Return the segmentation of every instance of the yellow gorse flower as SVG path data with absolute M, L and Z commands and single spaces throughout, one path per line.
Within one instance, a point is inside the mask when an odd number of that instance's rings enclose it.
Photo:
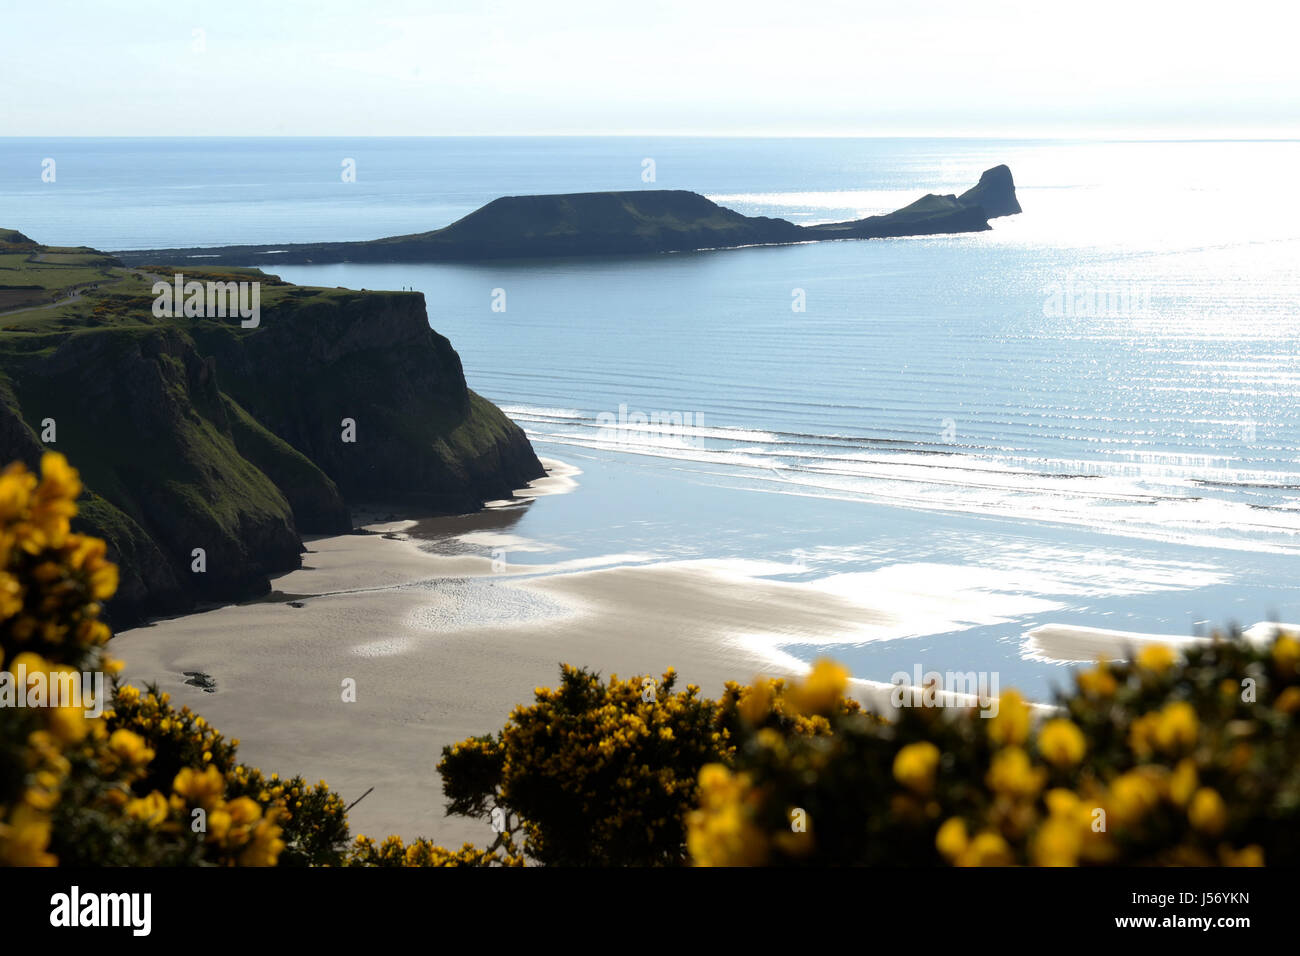
M 209 808 L 215 805 L 225 789 L 225 782 L 219 770 L 212 765 L 200 770 L 190 767 L 182 768 L 174 779 L 172 788 L 174 793 L 190 804 L 202 807 Z
M 944 822 L 937 831 L 935 842 L 936 848 L 943 857 L 950 862 L 955 861 L 965 850 L 969 844 L 969 838 L 965 822 L 961 818 L 953 817 Z
M 1288 677 L 1295 676 L 1300 669 L 1300 641 L 1290 635 L 1284 634 L 1279 636 L 1273 644 L 1272 657 L 1280 673 Z
M 1167 705 L 1160 711 L 1153 730 L 1154 742 L 1159 749 L 1166 752 L 1176 752 L 1184 750 L 1195 744 L 1199 730 L 1199 722 L 1194 708 L 1187 701 L 1176 701 Z
M 940 762 L 941 754 L 935 745 L 927 741 L 923 741 L 903 746 L 896 755 L 893 764 L 893 775 L 896 781 L 916 793 L 923 795 L 929 792 L 934 784 L 935 773 Z
M 1116 823 L 1123 826 L 1132 826 L 1158 805 L 1160 794 L 1157 786 L 1149 774 L 1135 770 L 1126 773 L 1115 779 L 1110 786 L 1107 801 L 1108 816 Z
M 13 866 L 54 866 L 58 860 L 46 850 L 51 836 L 51 822 L 47 814 L 33 809 L 25 804 L 19 804 L 9 815 L 7 821 L 0 823 L 0 861 Z
M 1076 681 L 1080 689 L 1086 694 L 1107 698 L 1113 696 L 1118 688 L 1118 683 L 1105 660 L 1101 660 L 1093 670 L 1081 671 L 1076 675 Z
M 167 799 L 160 793 L 154 790 L 146 796 L 129 801 L 123 810 L 127 816 L 145 823 L 150 826 L 156 827 L 160 825 L 167 819 L 170 810 Z
M 1083 837 L 1077 821 L 1052 816 L 1042 825 L 1033 838 L 1032 849 L 1034 863 L 1039 866 L 1054 867 L 1065 867 L 1077 865 Z
M 990 830 L 978 832 L 958 856 L 955 862 L 956 866 L 969 867 L 1008 866 L 1015 862 L 1011 847 L 1000 833 Z
M 986 777 L 986 783 L 992 791 L 1016 798 L 1027 798 L 1035 796 L 1042 787 L 1047 773 L 1041 768 L 1033 766 L 1027 754 L 1022 748 L 1013 746 L 1002 749 L 994 754 Z
M 797 714 L 830 714 L 844 695 L 849 675 L 847 669 L 829 659 L 819 659 L 814 664 L 809 674 L 801 681 L 794 682 L 785 692 L 786 699 Z
M 114 730 L 109 738 L 108 748 L 128 769 L 140 769 L 146 766 L 154 757 L 154 752 L 147 745 L 144 739 L 139 735 L 129 730 L 123 729 Z
M 1188 819 L 1192 826 L 1198 830 L 1213 836 L 1220 834 L 1227 824 L 1228 814 L 1226 805 L 1221 796 L 1214 789 L 1202 787 L 1194 793 L 1188 806 Z
M 1236 851 L 1232 847 L 1224 845 L 1220 849 L 1220 854 L 1222 865 L 1230 867 L 1263 867 L 1265 863 L 1265 854 L 1263 848 L 1256 844 L 1252 844 Z
M 753 818 L 753 804 L 749 778 L 743 774 L 734 774 L 722 764 L 708 764 L 700 770 L 700 808 L 691 813 L 687 841 L 690 855 L 696 866 L 746 866 L 762 862 L 766 852 L 766 839 Z
M 1046 722 L 1039 731 L 1038 740 L 1038 749 L 1043 758 L 1056 767 L 1063 768 L 1074 766 L 1081 761 L 1086 751 L 1086 740 L 1081 730 L 1072 722 L 1066 719 L 1057 718 Z
M 1024 743 L 1028 738 L 1031 722 L 1031 710 L 1018 691 L 1009 690 L 999 698 L 998 714 L 987 721 L 989 738 L 996 744 L 1002 746 L 1017 746 Z
M 1166 644 L 1151 643 L 1143 647 L 1137 656 L 1136 661 L 1138 667 L 1158 674 L 1162 674 L 1170 669 L 1177 659 L 1176 652 Z

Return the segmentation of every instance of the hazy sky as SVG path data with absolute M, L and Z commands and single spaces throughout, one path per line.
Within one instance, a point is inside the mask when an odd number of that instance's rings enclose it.
M 1051 135 L 1055 134 L 1296 135 L 1300 130 L 1300 71 L 1295 46 L 1300 17 L 1293 3 L 1217 2 L 946 0 L 746 0 L 737 3 L 708 0 L 314 0 L 310 2 L 137 0 L 113 3 L 5 0 L 0 22 L 0 135 L 386 135 L 604 133 Z

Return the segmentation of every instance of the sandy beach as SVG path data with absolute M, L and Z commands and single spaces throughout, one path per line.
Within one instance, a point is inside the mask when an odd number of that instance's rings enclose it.
M 560 661 L 584 664 L 605 673 L 661 673 L 670 666 L 714 696 L 728 679 L 795 671 L 800 665 L 764 657 L 738 632 L 785 618 L 800 629 L 847 623 L 855 608 L 829 597 L 823 607 L 802 608 L 787 588 L 744 594 L 740 585 L 710 587 L 715 578 L 702 569 L 649 567 L 586 571 L 554 566 L 511 567 L 486 557 L 433 555 L 402 531 L 416 522 L 371 525 L 371 532 L 310 540 L 302 569 L 279 577 L 271 599 L 151 623 L 119 634 L 113 647 L 127 662 L 125 680 L 140 685 L 152 682 L 201 713 L 228 736 L 240 738 L 241 758 L 265 770 L 326 780 L 349 800 L 375 788 L 349 815 L 355 833 L 431 837 L 447 845 L 491 840 L 488 824 L 445 816 L 436 765 L 442 746 L 501 727 L 513 706 L 530 699 L 532 687 L 556 683 Z M 204 672 L 217 683 L 214 693 L 186 683 L 185 672 Z M 341 689 L 346 678 L 356 681 L 357 701 L 345 704 Z M 572 481 L 553 468 L 545 490 Z M 613 565 L 636 556 L 611 556 Z M 491 508 L 481 523 L 492 524 Z
M 685 570 L 632 569 L 580 572 L 516 586 L 508 573 L 493 573 L 489 559 L 435 556 L 422 551 L 408 540 L 352 535 L 313 541 L 308 559 L 313 569 L 294 572 L 276 582 L 302 607 L 279 601 L 226 607 L 125 632 L 114 643 L 127 662 L 126 680 L 139 684 L 156 681 L 179 704 L 189 704 L 229 736 L 240 737 L 242 757 L 258 767 L 325 779 L 349 799 L 376 788 L 350 815 L 354 831 L 375 835 L 429 836 L 448 844 L 491 839 L 487 825 L 443 816 L 440 785 L 434 768 L 443 745 L 500 728 L 514 705 L 529 700 L 533 686 L 555 684 L 560 661 L 586 664 L 605 673 L 659 673 L 671 666 L 715 696 L 726 679 L 782 670 L 727 633 L 727 615 L 742 602 L 739 594 L 709 591 L 701 576 Z M 778 596 L 760 595 L 744 602 L 756 622 L 766 600 L 773 614 L 790 613 L 810 626 L 836 610 L 806 611 L 803 619 Z M 202 671 L 217 681 L 215 694 L 186 684 L 185 671 Z M 356 681 L 357 702 L 343 703 L 341 687 L 348 677 Z
M 788 567 L 753 561 L 659 561 L 638 553 L 514 565 L 504 554 L 548 555 L 550 545 L 510 534 L 510 508 L 546 506 L 526 500 L 577 489 L 578 469 L 549 460 L 549 474 L 513 502 L 495 502 L 474 516 L 368 523 L 363 532 L 309 540 L 303 568 L 277 578 L 268 599 L 155 622 L 118 635 L 113 648 L 127 663 L 125 678 L 138 685 L 153 682 L 239 741 L 242 758 L 261 769 L 326 780 L 349 801 L 375 788 L 349 815 L 354 833 L 429 837 L 447 845 L 491 840 L 488 824 L 445 815 L 436 764 L 443 746 L 500 728 L 515 705 L 530 700 L 532 687 L 555 684 L 560 662 L 584 665 L 605 674 L 660 674 L 670 666 L 709 696 L 718 696 L 725 681 L 800 673 L 806 665 L 781 649 L 785 643 L 863 643 L 995 623 L 1030 607 L 1047 612 L 1051 603 L 993 588 L 953 567 L 900 566 L 864 575 L 836 575 L 802 584 L 772 578 Z M 1060 661 L 1123 657 L 1125 646 L 1171 638 L 1051 624 L 1026 634 L 1024 654 Z M 854 693 L 871 707 L 888 707 L 888 683 L 855 680 Z M 213 693 L 187 683 L 186 672 L 201 672 L 216 681 Z M 344 702 L 343 685 L 355 680 L 356 702 Z

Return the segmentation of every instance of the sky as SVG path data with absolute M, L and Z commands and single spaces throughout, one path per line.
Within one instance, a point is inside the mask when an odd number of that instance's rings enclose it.
M 845 0 L 479 0 L 220 0 L 121 0 L 115 3 L 3 0 L 0 23 L 0 136 L 527 135 L 551 134 L 1085 136 L 1289 137 L 1300 134 L 1300 64 L 1294 48 L 1300 11 L 1294 4 L 1245 0 L 1223 3 L 1092 0 L 1085 4 L 1011 0 Z

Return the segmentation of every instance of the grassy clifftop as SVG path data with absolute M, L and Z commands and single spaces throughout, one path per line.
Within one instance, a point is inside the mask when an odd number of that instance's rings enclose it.
M 260 323 L 244 329 L 238 317 L 155 317 L 153 283 L 172 280 L 172 267 L 129 268 L 95 250 L 47 248 L 12 230 L 0 232 L 0 455 L 34 464 L 43 447 L 60 449 L 82 472 L 88 489 L 79 520 L 85 529 L 106 538 L 123 570 L 123 584 L 112 610 L 121 624 L 146 614 L 184 610 L 199 602 L 239 599 L 269 588 L 268 575 L 300 566 L 301 534 L 350 530 L 350 506 L 366 503 L 441 511 L 470 511 L 543 473 L 523 434 L 499 410 L 467 389 L 459 358 L 445 338 L 430 330 L 420 294 L 300 288 L 253 270 L 184 268 L 187 280 L 260 282 Z M 204 570 L 196 570 L 196 549 L 201 549 Z

